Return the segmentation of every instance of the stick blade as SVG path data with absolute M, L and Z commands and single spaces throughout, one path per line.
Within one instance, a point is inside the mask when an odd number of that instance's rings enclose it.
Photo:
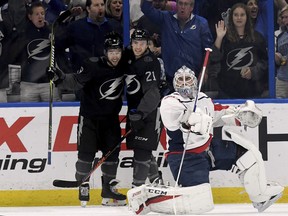
M 73 181 L 59 180 L 57 179 L 53 181 L 53 186 L 57 187 L 66 188 L 70 188 L 79 187 L 81 185 L 81 181 Z

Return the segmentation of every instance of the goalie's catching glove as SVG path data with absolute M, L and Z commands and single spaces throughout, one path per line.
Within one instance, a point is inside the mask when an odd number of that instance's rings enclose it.
M 257 127 L 260 123 L 262 119 L 262 111 L 255 105 L 254 101 L 248 99 L 245 103 L 235 108 L 233 106 L 229 106 L 229 107 L 226 112 L 227 113 L 220 118 L 224 121 L 225 125 L 238 126 L 243 126 L 252 128 Z
M 257 127 L 261 122 L 262 118 L 262 111 L 256 106 L 254 101 L 250 100 L 246 100 L 245 104 L 239 106 L 236 116 L 236 120 L 237 118 L 241 123 L 241 125 L 250 127 L 251 128 Z

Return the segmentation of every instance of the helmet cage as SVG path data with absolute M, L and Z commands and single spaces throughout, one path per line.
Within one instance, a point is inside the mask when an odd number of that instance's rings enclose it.
M 178 71 L 174 74 L 173 85 L 173 86 L 176 92 L 178 92 L 182 97 L 187 98 L 195 98 L 197 93 L 197 79 L 195 76 L 193 71 L 187 67 L 186 66 L 182 66 L 181 68 L 177 70 Z

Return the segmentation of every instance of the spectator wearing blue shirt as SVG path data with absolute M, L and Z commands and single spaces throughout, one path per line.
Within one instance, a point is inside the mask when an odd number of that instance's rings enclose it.
M 176 5 L 177 9 L 177 13 L 170 11 L 161 11 L 154 8 L 152 4 L 152 0 L 141 0 L 141 10 L 149 19 L 157 24 L 161 30 L 162 39 L 161 40 L 162 56 L 164 63 L 167 81 L 172 87 L 172 82 L 175 71 L 182 66 L 185 65 L 193 70 L 196 74 L 197 77 L 201 71 L 204 59 L 205 52 L 205 48 L 210 48 L 214 42 L 206 19 L 200 16 L 193 14 L 194 4 L 194 0 L 178 0 Z
M 276 97 L 279 98 L 288 98 L 288 73 L 287 75 L 288 67 L 287 61 L 288 57 L 288 48 L 287 50 L 288 44 L 288 5 L 287 5 L 281 10 L 280 15 L 283 23 L 282 30 L 282 31 L 277 38 L 276 47 L 275 59 L 277 67 L 276 88 Z

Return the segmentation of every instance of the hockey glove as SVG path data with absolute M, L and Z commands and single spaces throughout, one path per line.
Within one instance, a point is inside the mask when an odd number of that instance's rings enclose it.
M 161 98 L 162 98 L 169 94 L 173 92 L 173 87 L 168 84 L 165 80 L 161 80 L 160 83 L 159 89 L 160 87 L 160 92 Z
M 56 86 L 60 83 L 65 79 L 66 75 L 63 71 L 55 67 L 48 67 L 46 71 L 48 78 L 54 82 Z
M 201 109 L 197 108 L 196 111 L 191 113 L 188 120 L 188 124 L 190 125 L 190 131 L 197 134 L 197 133 L 202 135 L 207 134 L 209 134 L 212 126 L 212 117 L 204 113 Z
M 250 100 L 247 100 L 244 105 L 240 105 L 238 112 L 236 115 L 236 119 L 238 119 L 241 123 L 241 125 L 247 126 L 251 128 L 257 127 L 261 122 L 262 118 L 262 111 L 255 105 L 254 101 Z
M 130 122 L 131 129 L 134 131 L 138 131 L 142 129 L 143 127 L 144 129 L 145 124 L 143 120 L 143 113 L 140 111 L 134 110 L 130 110 L 130 111 L 128 115 Z

